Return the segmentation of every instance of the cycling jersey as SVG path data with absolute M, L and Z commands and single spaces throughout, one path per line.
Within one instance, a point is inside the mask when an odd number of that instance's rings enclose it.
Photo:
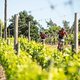
M 59 33 L 59 38 L 62 39 L 63 39 L 64 35 L 66 35 L 66 32 L 64 31 L 59 31 L 58 35 Z
M 41 38 L 41 39 L 45 39 L 46 37 L 47 36 L 43 33 L 40 34 Z

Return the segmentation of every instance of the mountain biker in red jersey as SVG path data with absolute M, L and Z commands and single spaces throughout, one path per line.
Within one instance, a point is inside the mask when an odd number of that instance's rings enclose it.
M 60 42 L 64 42 L 64 36 L 68 37 L 67 36 L 67 33 L 64 28 L 60 28 L 62 29 L 58 32 L 58 49 L 60 49 L 61 48 L 60 43 Z
M 40 36 L 42 41 L 41 41 L 44 45 L 45 43 L 45 39 L 47 36 L 45 33 L 41 32 L 40 31 Z

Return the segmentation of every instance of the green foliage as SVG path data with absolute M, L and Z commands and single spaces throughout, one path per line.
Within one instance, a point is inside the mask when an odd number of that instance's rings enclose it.
M 69 22 L 65 20 L 63 21 L 63 25 L 67 31 L 68 29 L 69 31 Z
M 21 51 L 21 54 L 18 56 L 16 55 L 14 50 L 12 49 L 14 48 L 8 45 L 5 44 L 7 43 L 3 41 L 2 43 L 2 40 L 0 40 L 0 64 L 2 64 L 5 70 L 6 75 L 7 79 L 8 80 L 40 80 L 42 77 L 43 79 L 47 77 L 44 75 L 43 74 L 44 70 L 42 73 L 42 70 L 40 66 L 35 63 L 37 62 L 33 62 L 30 57 L 27 53 L 28 52 Z
M 53 44 L 54 42 L 54 45 L 57 41 L 58 36 L 58 32 L 60 29 L 60 27 L 58 26 L 53 26 L 49 27 L 49 28 L 44 30 L 44 31 L 48 36 L 47 40 L 46 38 L 46 43 L 50 43 Z
M 29 21 L 30 23 L 30 31 L 31 35 L 30 35 L 32 40 L 36 40 L 36 42 L 39 36 L 38 33 L 37 21 L 33 19 L 35 18 L 31 15 L 27 15 L 29 14 L 25 11 L 21 11 L 19 14 L 19 24 L 18 22 L 19 26 L 19 30 L 18 33 L 20 37 L 20 35 L 27 36 L 28 38 L 28 33 Z M 8 28 L 9 28 L 12 30 L 10 31 L 12 36 L 14 33 L 14 16 L 16 15 L 12 16 L 12 18 L 10 20 L 11 23 Z
M 46 21 L 47 25 L 47 27 L 57 26 L 57 24 L 55 22 L 54 24 L 51 18 L 49 21 Z
M 14 50 L 13 49 L 13 39 L 11 39 L 11 45 L 7 45 L 5 40 L 1 40 L 0 38 L 0 64 L 2 64 L 5 70 L 6 74 L 8 80 L 80 80 L 80 53 L 76 54 L 71 51 L 71 50 L 67 48 L 62 52 L 60 52 L 53 47 L 48 45 L 43 45 L 39 43 L 37 43 L 33 41 L 28 42 L 28 40 L 24 38 L 20 38 L 19 41 L 21 45 L 20 48 L 20 55 L 16 55 Z

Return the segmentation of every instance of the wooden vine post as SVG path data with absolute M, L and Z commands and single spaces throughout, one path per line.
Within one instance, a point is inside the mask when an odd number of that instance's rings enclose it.
M 2 38 L 2 25 L 0 23 L 0 38 Z
M 4 37 L 6 41 L 7 39 L 7 0 L 5 0 L 4 7 L 4 28 L 5 26 L 4 33 Z
M 28 29 L 28 40 L 29 42 L 31 37 L 30 36 L 30 22 L 29 20 Z
M 78 15 L 79 14 L 75 13 L 75 19 L 74 32 L 74 44 L 75 52 L 78 53 Z
M 10 29 L 8 29 L 8 33 L 7 44 L 10 45 Z
M 18 15 L 16 13 L 15 17 L 15 21 L 14 30 L 14 48 L 17 54 L 19 54 L 19 50 L 20 52 L 19 48 L 18 39 Z

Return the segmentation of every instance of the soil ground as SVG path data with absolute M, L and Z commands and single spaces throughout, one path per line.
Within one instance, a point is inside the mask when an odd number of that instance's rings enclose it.
M 5 72 L 2 66 L 0 64 L 0 80 L 6 80 Z

